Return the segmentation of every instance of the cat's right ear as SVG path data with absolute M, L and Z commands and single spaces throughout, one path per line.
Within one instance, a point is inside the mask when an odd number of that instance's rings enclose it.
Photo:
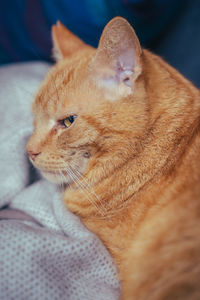
M 133 94 L 135 83 L 142 71 L 142 65 L 141 60 L 142 50 L 138 39 L 133 28 L 131 26 L 126 20 L 121 17 L 115 17 L 107 24 L 102 33 L 96 55 L 91 63 L 91 67 L 92 75 L 95 80 L 97 85 L 101 87 L 105 92 L 106 97 L 110 100 L 114 101 L 120 98 Z
M 57 21 L 57 24 L 52 26 L 52 30 L 53 50 L 53 56 L 56 61 L 58 61 L 63 58 L 69 56 L 82 49 L 82 48 L 87 45 L 80 39 L 70 31 L 59 21 Z

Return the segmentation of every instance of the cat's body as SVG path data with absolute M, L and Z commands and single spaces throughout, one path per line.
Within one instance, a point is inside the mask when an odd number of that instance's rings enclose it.
M 50 73 L 39 92 L 34 105 L 35 121 L 35 131 L 27 146 L 28 151 L 36 167 L 40 168 L 50 180 L 69 183 L 75 181 L 70 188 L 66 188 L 64 198 L 68 208 L 78 215 L 86 226 L 100 237 L 112 255 L 118 267 L 122 284 L 122 299 L 153 300 L 200 299 L 200 142 L 200 93 L 194 86 L 160 58 L 145 50 L 141 51 L 137 38 L 128 23 L 120 18 L 115 18 L 105 29 L 97 51 L 85 45 L 59 24 L 53 30 L 54 43 L 57 50 L 63 57 Z M 68 128 L 62 124 L 67 118 Z

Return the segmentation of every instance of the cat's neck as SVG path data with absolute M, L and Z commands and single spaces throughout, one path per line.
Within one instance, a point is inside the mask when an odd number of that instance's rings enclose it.
M 171 155 L 163 155 L 162 159 L 154 159 L 150 155 L 149 159 L 153 161 L 147 165 L 143 165 L 144 169 L 140 173 L 137 169 L 141 164 L 135 161 L 130 162 L 128 167 L 133 169 L 136 175 L 132 177 L 133 184 L 122 187 L 120 191 L 116 191 L 115 195 L 111 196 L 107 203 L 96 202 L 95 209 L 91 211 L 90 215 L 86 215 L 76 211 L 87 228 L 99 236 L 111 253 L 120 270 L 122 264 L 123 258 L 135 238 L 137 238 L 137 233 L 146 218 L 147 222 L 149 217 L 172 202 L 187 203 L 188 199 L 197 199 L 200 192 L 199 179 L 200 181 L 200 157 L 199 152 L 200 144 L 199 123 L 195 130 L 191 130 L 191 138 L 181 140 L 179 145 L 180 149 L 172 151 Z M 114 178 L 104 186 L 105 191 L 109 191 Z M 121 170 L 121 175 L 116 173 L 116 177 L 119 176 L 123 177 L 123 171 L 127 168 L 124 165 L 124 170 Z M 187 143 L 188 149 L 181 150 Z M 77 194 L 80 202 L 80 194 Z M 104 208 L 102 216 L 102 207 Z M 148 151 L 144 154 L 148 155 Z
M 110 234 L 118 234 L 122 233 L 122 245 L 118 247 L 123 247 L 123 235 L 126 230 L 123 227 L 130 222 L 132 227 L 136 226 L 144 217 L 147 211 L 162 201 L 167 201 L 168 197 L 161 197 L 165 191 L 175 184 L 172 178 L 176 178 L 176 167 L 181 165 L 183 161 L 188 162 L 183 171 L 191 175 L 190 162 L 187 151 L 188 145 L 194 145 L 200 142 L 198 137 L 199 133 L 200 116 L 199 101 L 199 92 L 185 79 L 177 72 L 157 57 L 145 52 L 144 56 L 145 64 L 145 72 L 144 84 L 148 94 L 149 108 L 149 120 L 148 127 L 143 137 L 138 144 L 138 151 L 133 155 L 130 153 L 122 164 L 112 170 L 112 163 L 109 164 L 110 156 L 108 157 L 107 172 L 108 176 L 103 176 L 95 180 L 101 172 L 101 168 L 89 172 L 84 180 L 88 182 L 87 189 L 81 191 L 76 189 L 67 190 L 65 195 L 66 203 L 68 204 L 67 199 L 74 199 L 69 204 L 70 209 L 80 216 L 83 221 L 92 231 L 96 233 L 106 242 Z

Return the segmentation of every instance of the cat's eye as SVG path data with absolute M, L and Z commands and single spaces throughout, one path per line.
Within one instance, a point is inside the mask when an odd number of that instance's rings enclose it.
M 63 125 L 65 128 L 69 128 L 75 120 L 75 118 L 78 116 L 74 115 L 72 115 L 66 118 L 61 121 Z

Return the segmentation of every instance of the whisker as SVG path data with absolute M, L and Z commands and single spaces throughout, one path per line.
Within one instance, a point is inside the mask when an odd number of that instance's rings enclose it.
M 65 178 L 62 173 L 60 169 L 60 167 L 58 170 L 61 177 L 61 187 L 64 188 L 64 183 L 63 176 L 65 180 Z M 57 174 L 56 177 L 58 178 Z
M 91 195 L 89 193 L 81 183 L 72 171 L 70 171 L 69 174 L 70 174 L 72 178 L 74 183 L 80 188 L 82 188 L 79 190 L 83 193 L 86 193 L 90 202 L 91 202 L 102 215 L 104 215 L 100 208 L 99 207 L 91 197 Z
M 79 187 L 81 192 L 84 193 L 86 192 L 87 194 L 88 199 L 91 203 L 91 204 L 95 206 L 95 208 L 99 211 L 101 215 L 105 217 L 105 213 L 102 210 L 93 199 L 90 194 L 88 190 L 84 188 L 86 187 L 80 182 L 79 178 L 75 175 L 71 169 L 65 169 L 68 174 L 71 178 L 74 183 Z
M 94 195 L 101 205 L 104 210 L 106 211 L 106 208 L 111 208 L 109 203 L 103 203 L 101 199 L 96 193 L 92 187 L 89 183 L 83 176 L 78 169 L 78 167 L 74 165 L 73 164 L 73 168 L 71 164 L 70 165 L 72 169 L 73 169 L 74 173 L 78 174 L 77 177 L 79 176 L 83 182 L 84 186 L 85 184 L 86 186 L 90 191 L 90 193 Z

